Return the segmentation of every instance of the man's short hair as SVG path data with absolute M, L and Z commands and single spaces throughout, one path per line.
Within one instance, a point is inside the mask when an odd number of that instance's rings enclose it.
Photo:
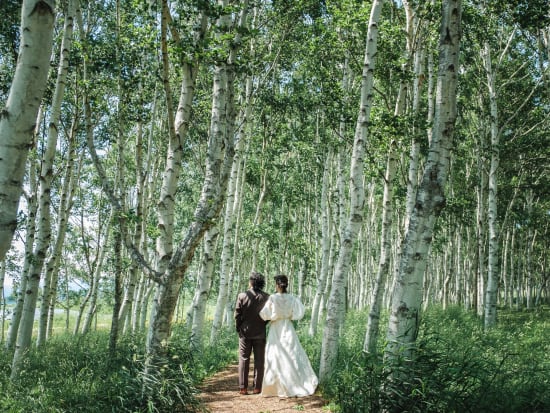
M 256 272 L 252 272 L 250 275 L 249 279 L 251 283 L 253 289 L 257 290 L 261 290 L 263 289 L 265 285 L 265 281 L 264 276 L 260 273 Z

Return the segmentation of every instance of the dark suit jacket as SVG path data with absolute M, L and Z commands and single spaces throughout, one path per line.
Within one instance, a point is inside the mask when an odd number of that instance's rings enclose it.
M 266 322 L 259 315 L 259 313 L 265 304 L 269 296 L 270 295 L 262 291 L 257 291 L 253 289 L 250 289 L 245 292 L 243 292 L 238 295 L 235 311 L 235 319 L 236 329 L 240 337 L 252 339 L 253 338 L 266 338 Z

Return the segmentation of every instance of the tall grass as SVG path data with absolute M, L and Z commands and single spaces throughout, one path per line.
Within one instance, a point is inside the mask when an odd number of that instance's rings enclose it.
M 196 397 L 198 384 L 206 376 L 234 360 L 237 352 L 234 332 L 221 332 L 218 346 L 201 349 L 191 349 L 188 337 L 183 329 L 175 326 L 167 360 L 145 375 L 144 370 L 144 336 L 126 336 L 121 339 L 114 357 L 108 355 L 108 332 L 95 332 L 82 336 L 62 335 L 52 338 L 44 347 L 30 351 L 20 378 L 16 383 L 9 382 L 11 354 L 0 350 L 0 411 L 9 413 L 28 412 L 61 412 L 65 413 L 78 412 L 94 413 L 119 412 L 197 412 L 202 410 Z
M 421 331 L 417 341 L 418 351 L 414 363 L 388 366 L 381 356 L 366 355 L 362 351 L 362 343 L 366 322 L 366 313 L 355 313 L 348 316 L 340 347 L 337 370 L 323 387 L 324 394 L 335 402 L 342 412 L 377 412 L 382 410 L 400 412 L 457 412 L 492 412 L 507 413 L 528 412 L 533 413 L 550 411 L 550 345 L 550 315 L 546 313 L 513 313 L 501 312 L 499 325 L 489 332 L 483 332 L 478 317 L 459 308 L 453 308 L 445 310 L 434 308 L 424 313 Z M 389 372 L 395 369 L 406 368 L 412 370 L 412 379 L 398 383 L 387 380 Z
M 382 411 L 437 413 L 497 412 L 502 413 L 533 412 L 550 412 L 550 314 L 546 312 L 499 312 L 499 325 L 489 332 L 483 332 L 479 318 L 459 308 L 442 309 L 433 308 L 424 313 L 418 343 L 418 351 L 414 364 L 386 365 L 381 355 L 367 355 L 362 352 L 367 312 L 349 312 L 342 330 L 336 371 L 321 388 L 324 397 L 331 400 L 331 410 L 346 413 L 365 413 Z M 199 348 L 191 348 L 190 339 L 183 327 L 176 325 L 166 361 L 150 374 L 144 376 L 144 336 L 125 336 L 119 341 L 117 354 L 111 358 L 108 353 L 108 332 L 95 332 L 84 336 L 60 335 L 53 338 L 44 347 L 30 351 L 19 382 L 9 382 L 11 354 L 0 349 L 0 411 L 8 413 L 31 412 L 95 413 L 120 412 L 200 412 L 201 407 L 196 398 L 198 383 L 236 360 L 238 340 L 232 329 L 221 332 L 216 346 L 204 344 Z M 322 330 L 314 337 L 307 336 L 308 318 L 296 323 L 300 339 L 315 369 L 319 366 Z M 387 381 L 391 369 L 406 368 L 413 371 L 412 379 L 405 383 Z M 384 345 L 383 333 L 379 345 L 380 353 Z M 381 326 L 387 325 L 387 319 L 382 317 Z

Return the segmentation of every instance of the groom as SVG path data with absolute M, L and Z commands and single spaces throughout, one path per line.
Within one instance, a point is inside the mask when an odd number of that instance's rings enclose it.
M 262 309 L 269 296 L 263 289 L 265 285 L 265 281 L 263 275 L 256 272 L 252 272 L 249 278 L 249 290 L 242 292 L 238 295 L 235 311 L 235 317 L 236 329 L 239 335 L 239 386 L 241 395 L 247 395 L 249 370 L 250 366 L 250 357 L 252 350 L 254 355 L 254 388 L 253 393 L 257 394 L 261 393 L 264 371 L 264 366 L 266 339 L 266 322 L 260 318 L 259 313 Z

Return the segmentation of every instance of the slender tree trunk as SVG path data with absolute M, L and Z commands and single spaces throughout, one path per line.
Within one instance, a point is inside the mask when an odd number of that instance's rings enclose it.
M 133 241 L 134 245 L 140 245 L 143 233 L 143 224 L 146 220 L 144 203 L 145 173 L 143 169 L 142 141 L 143 133 L 142 123 L 138 121 L 137 130 L 135 155 L 136 161 L 136 182 L 137 186 L 136 195 L 136 223 L 134 227 Z M 119 333 L 131 330 L 132 310 L 135 305 L 136 289 L 138 283 L 140 266 L 136 262 L 132 262 L 129 271 L 129 276 L 121 306 L 118 316 L 119 320 Z
M 4 343 L 5 334 L 5 330 L 6 308 L 6 304 L 4 286 L 6 270 L 5 259 L 0 262 L 0 316 L 1 320 L 0 326 L 1 330 L 0 343 Z
M 111 357 L 114 357 L 116 353 L 116 347 L 118 339 L 119 327 L 120 320 L 118 316 L 120 312 L 120 308 L 122 304 L 122 296 L 123 292 L 122 283 L 123 276 L 122 253 L 122 231 L 115 231 L 113 238 L 113 249 L 114 271 L 114 297 L 113 310 L 111 322 L 111 328 L 109 336 L 109 353 Z M 112 226 L 116 228 L 116 223 Z
M 147 232 L 147 221 L 145 218 L 148 214 L 149 207 L 152 203 L 152 198 L 155 184 L 158 180 L 158 162 L 153 157 L 153 139 L 155 130 L 154 126 L 155 122 L 151 122 L 151 126 L 148 137 L 146 163 L 146 168 L 139 171 L 140 175 L 138 178 L 139 182 L 138 189 L 141 193 L 138 203 L 138 215 L 143 217 L 140 222 L 140 229 L 136 229 L 136 234 L 134 238 L 137 243 L 137 233 L 140 233 L 139 246 L 144 255 L 148 256 L 148 247 L 145 235 Z M 144 318 L 146 317 L 146 303 L 144 301 L 151 281 L 144 272 L 141 272 L 139 283 L 135 295 L 132 309 L 131 324 L 131 328 L 132 332 L 136 332 L 142 329 L 141 325 L 142 313 Z M 156 90 L 152 111 L 153 117 L 157 107 Z M 137 263 L 133 263 L 137 271 L 141 269 Z M 141 165 L 140 161 L 137 165 Z
M 355 133 L 351 162 L 349 187 L 350 193 L 350 210 L 345 229 L 341 234 L 341 241 L 338 259 L 334 273 L 328 302 L 326 324 L 323 334 L 319 375 L 321 382 L 327 381 L 334 369 L 338 352 L 339 332 L 344 320 L 345 306 L 345 289 L 351 261 L 352 253 L 358 233 L 363 221 L 364 195 L 364 178 L 363 170 L 365 150 L 373 93 L 374 70 L 378 36 L 378 24 L 384 0 L 374 0 L 372 6 L 368 29 L 361 87 L 361 98 Z
M 88 301 L 88 309 L 83 324 L 81 332 L 83 334 L 87 334 L 90 330 L 96 310 L 99 287 L 99 283 L 101 276 L 103 267 L 103 263 L 105 259 L 106 252 L 109 247 L 109 238 L 111 231 L 111 226 L 113 222 L 114 210 L 111 209 L 110 215 L 107 221 L 108 225 L 105 229 L 105 236 L 102 243 L 99 246 L 99 250 L 91 278 L 90 289 L 89 293 L 90 297 Z M 78 325 L 75 327 L 75 333 Z
M 9 325 L 7 339 L 5 345 L 6 349 L 13 350 L 15 346 L 19 329 L 23 306 L 28 276 L 30 269 L 30 264 L 32 261 L 32 250 L 34 243 L 36 231 L 36 227 L 37 201 L 36 203 L 37 189 L 36 168 L 32 164 L 29 169 L 29 175 L 30 189 L 27 201 L 28 215 L 26 221 L 25 247 L 24 254 L 24 263 L 22 271 L 20 284 L 17 290 L 17 301 L 12 313 L 12 317 Z
M 4 259 L 7 251 L 10 247 L 12 238 L 17 225 L 17 215 L 28 153 L 32 140 L 40 104 L 45 91 L 53 42 L 53 30 L 56 11 L 54 0 L 23 0 L 21 11 L 21 31 L 19 55 L 8 98 L 0 114 L 0 260 Z M 22 344 L 26 344 L 26 338 Z
M 311 319 L 309 329 L 309 335 L 313 336 L 317 333 L 317 329 L 321 306 L 323 296 L 329 269 L 328 267 L 330 254 L 331 239 L 330 222 L 329 200 L 328 196 L 329 192 L 330 168 L 332 163 L 332 156 L 330 153 L 326 158 L 324 168 L 321 192 L 321 203 L 320 207 L 321 219 L 321 231 L 322 235 L 321 246 L 321 267 L 319 276 L 317 282 L 316 291 L 312 306 Z
M 377 273 L 372 294 L 372 301 L 369 313 L 365 340 L 363 351 L 375 354 L 378 340 L 380 315 L 383 295 L 383 291 L 385 287 L 390 263 L 391 245 L 390 235 L 392 222 L 391 215 L 392 194 L 393 188 L 393 180 L 395 175 L 397 160 L 395 154 L 394 142 L 392 143 L 388 157 L 384 183 L 383 207 L 382 214 L 382 226 L 380 246 L 380 255 Z
M 486 226 L 486 210 L 485 195 L 487 183 L 486 163 L 484 158 L 485 148 L 485 140 L 483 131 L 480 131 L 480 138 L 481 140 L 477 155 L 478 161 L 479 181 L 480 183 L 477 189 L 477 258 L 477 265 L 475 289 L 476 293 L 474 302 L 477 310 L 477 314 L 482 315 L 483 307 L 485 287 L 485 278 Z
M 497 293 L 499 272 L 498 268 L 499 248 L 497 205 L 497 176 L 499 160 L 499 118 L 496 91 L 496 84 L 495 73 L 492 66 L 491 50 L 488 42 L 486 42 L 484 48 L 482 56 L 487 77 L 487 82 L 489 95 L 491 140 L 490 147 L 491 159 L 488 183 L 489 187 L 488 198 L 488 225 L 489 237 L 488 260 L 487 286 L 484 307 L 484 329 L 491 329 L 496 323 Z
M 105 226 L 105 242 L 102 243 L 102 234 L 104 226 L 100 223 L 104 222 L 100 213 L 98 216 L 99 227 L 97 231 L 96 248 L 93 249 L 95 253 L 93 260 L 90 253 L 92 249 L 88 244 L 87 237 L 85 233 L 85 228 L 84 217 L 81 215 L 80 231 L 81 229 L 81 241 L 84 246 L 87 267 L 86 268 L 89 275 L 89 287 L 84 298 L 81 300 L 78 313 L 75 320 L 75 325 L 72 334 L 77 335 L 80 330 L 82 318 L 89 302 L 90 302 L 95 286 L 97 268 L 98 264 L 101 268 L 103 262 L 107 240 L 108 242 L 109 227 Z M 106 222 L 110 224 L 110 217 Z
M 183 62 L 182 68 L 183 72 L 179 103 L 176 116 L 172 113 L 173 99 L 170 84 L 170 72 L 168 50 L 168 32 L 171 21 L 170 9 L 167 0 L 162 0 L 161 31 L 162 76 L 164 87 L 169 134 L 169 142 L 157 211 L 157 227 L 160 234 L 157 239 L 156 246 L 157 259 L 156 270 L 159 274 L 165 273 L 173 256 L 174 211 L 176 196 L 177 184 L 180 176 L 184 141 L 186 137 L 191 117 L 191 110 L 199 62 L 195 59 L 190 62 Z M 204 12 L 200 12 L 197 18 L 197 24 L 194 36 L 197 41 L 204 36 L 206 28 L 206 21 Z M 166 290 L 160 286 L 156 292 L 151 311 L 151 320 L 155 320 L 159 301 Z M 172 34 L 179 42 L 179 34 L 173 29 Z M 176 302 L 172 303 L 167 303 L 169 307 L 175 306 Z M 174 291 L 172 291 L 170 300 L 174 299 Z M 175 292 L 177 297 L 180 292 Z M 166 322 L 162 322 L 163 327 Z
M 204 241 L 204 249 L 199 276 L 198 284 L 190 311 L 191 313 L 191 341 L 194 347 L 199 347 L 202 343 L 204 328 L 204 324 L 208 295 L 211 289 L 212 277 L 214 266 L 214 256 L 216 252 L 216 246 L 219 233 L 218 226 L 212 226 L 206 233 Z
M 458 65 L 460 39 L 461 7 L 461 0 L 444 0 L 442 4 L 442 18 L 439 47 L 439 65 L 435 114 L 432 139 L 428 158 L 404 241 L 393 294 L 387 334 L 386 359 L 391 363 L 395 363 L 401 358 L 412 359 L 419 327 L 423 282 L 435 222 L 445 204 L 444 188 L 446 183 L 453 140 L 456 112 Z M 396 369 L 392 373 L 392 379 L 397 379 L 400 375 Z M 400 370 L 406 375 L 408 371 Z
M 51 203 L 51 198 L 50 191 L 53 178 L 53 165 L 58 139 L 58 131 L 60 124 L 61 109 L 66 87 L 69 64 L 69 58 L 72 42 L 76 5 L 76 0 L 69 0 L 67 12 L 65 18 L 63 39 L 61 43 L 60 58 L 56 82 L 51 108 L 51 114 L 49 124 L 47 146 L 43 161 L 43 169 L 40 182 L 40 191 L 41 197 L 39 209 L 42 213 L 38 218 L 44 221 L 44 227 L 39 223 L 39 228 L 49 227 L 45 230 L 44 241 L 44 249 L 48 248 L 49 241 L 51 237 L 50 218 L 49 208 Z M 51 289 L 52 279 L 51 281 L 52 272 L 46 272 L 46 276 L 44 282 L 38 334 L 37 341 L 38 347 L 46 341 L 48 312 L 48 303 L 50 302 L 52 293 Z M 51 254 L 55 255 L 56 251 L 51 250 Z M 39 251 L 37 255 L 40 256 L 44 253 Z
M 266 168 L 262 168 L 263 170 L 261 178 L 261 185 L 260 192 L 256 207 L 256 211 L 253 223 L 253 227 L 256 228 L 261 224 L 262 220 L 262 209 L 265 199 L 267 193 L 268 185 L 268 180 L 267 178 L 268 172 Z M 257 259 L 259 246 L 261 241 L 260 237 L 256 235 L 253 241 L 252 252 L 252 264 L 251 268 L 255 270 L 257 269 L 258 265 Z M 265 149 L 265 138 L 264 141 L 263 149 Z
M 46 264 L 46 274 L 44 283 L 49 285 L 49 294 L 43 294 L 45 303 L 41 303 L 41 311 L 38 337 L 40 337 L 40 326 L 42 323 L 43 312 L 46 313 L 47 321 L 46 326 L 46 338 L 50 337 L 52 332 L 54 311 L 57 299 L 57 290 L 59 278 L 60 261 L 67 231 L 74 192 L 80 173 L 80 168 L 74 173 L 74 166 L 76 155 L 76 129 L 77 125 L 74 121 L 69 141 L 68 155 L 60 202 L 57 230 L 56 232 L 57 236 L 50 256 Z
M 219 119 L 215 117 L 222 113 L 221 108 L 216 108 L 216 102 L 220 102 L 218 94 L 229 85 L 216 83 L 214 89 L 211 131 L 207 151 L 206 171 L 201 193 L 195 213 L 186 235 L 174 254 L 163 276 L 163 280 L 159 287 L 156 305 L 152 312 L 147 343 L 147 357 L 146 370 L 150 372 L 158 360 L 164 357 L 170 333 L 172 321 L 177 300 L 185 274 L 191 262 L 195 249 L 200 242 L 204 234 L 212 225 L 219 215 L 221 209 L 224 205 L 228 182 L 234 155 L 234 147 L 233 124 L 235 119 L 230 114 L 229 118 Z M 244 5 L 239 17 L 241 23 L 246 18 L 247 4 Z M 224 99 L 229 109 L 224 114 L 233 113 L 233 101 L 228 102 Z M 229 16 L 225 14 L 222 18 L 222 27 Z M 237 48 L 239 44 L 235 42 L 233 47 Z M 221 121 L 226 127 L 221 128 Z M 229 97 L 233 97 L 230 90 Z
M 231 260 L 234 259 L 235 226 L 236 220 L 235 201 L 237 186 L 237 179 L 240 161 L 240 156 L 237 156 L 244 143 L 242 136 L 236 146 L 236 154 L 233 163 L 228 185 L 224 219 L 223 236 L 222 248 L 220 262 L 220 280 L 218 294 L 211 332 L 210 339 L 210 343 L 215 343 L 217 336 L 222 325 L 223 316 L 230 299 L 231 286 L 234 274 L 231 270 L 232 266 Z

